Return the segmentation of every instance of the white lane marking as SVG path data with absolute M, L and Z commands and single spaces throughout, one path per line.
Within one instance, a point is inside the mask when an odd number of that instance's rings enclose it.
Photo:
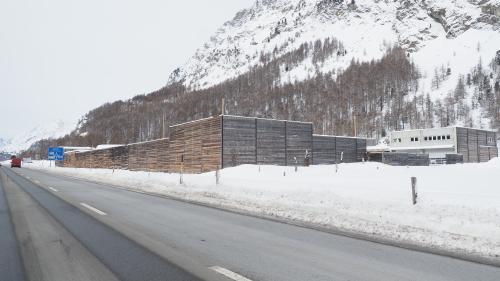
M 31 179 L 31 177 L 27 176 L 26 177 L 27 179 Z
M 88 209 L 97 213 L 100 215 L 104 215 L 102 216 L 106 215 L 106 213 L 101 211 L 102 210 L 100 210 L 89 205 L 81 202 L 80 204 Z
M 233 280 L 238 281 L 253 281 L 243 276 L 229 270 L 225 268 L 218 266 L 214 266 L 209 268 L 211 269 L 222 275 L 223 275 Z
M 35 183 L 40 184 L 40 181 L 36 180 L 34 180 Z
M 58 190 L 52 187 L 47 187 L 54 192 L 58 192 Z

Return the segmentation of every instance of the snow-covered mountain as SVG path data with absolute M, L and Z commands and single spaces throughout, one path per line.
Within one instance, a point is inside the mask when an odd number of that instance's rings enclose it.
M 24 150 L 28 149 L 31 145 L 40 140 L 45 139 L 51 139 L 58 138 L 70 133 L 75 128 L 76 124 L 69 122 L 65 122 L 59 119 L 58 121 L 41 124 L 26 132 L 18 135 L 8 140 L 0 139 L 0 152 L 13 153 L 17 153 Z
M 389 45 L 396 44 L 408 50 L 409 55 L 419 68 L 422 75 L 420 91 L 437 98 L 447 94 L 447 90 L 455 87 L 459 76 L 468 74 L 480 59 L 486 64 L 494 58 L 496 51 L 500 49 L 500 0 L 450 0 L 446 1 L 424 0 L 406 0 L 402 1 L 386 0 L 258 0 L 252 7 L 241 11 L 230 21 L 224 24 L 209 41 L 192 56 L 184 66 L 174 71 L 170 76 L 168 84 L 179 82 L 193 89 L 204 89 L 246 72 L 253 66 L 261 64 L 261 54 L 270 53 L 276 57 L 287 52 L 295 50 L 303 43 L 332 37 L 338 39 L 343 45 L 347 53 L 341 56 L 333 55 L 319 67 L 308 60 L 293 69 L 287 69 L 285 82 L 299 81 L 313 76 L 318 72 L 328 73 L 344 69 L 350 64 L 351 60 L 368 61 L 381 58 Z M 432 89 L 432 78 L 437 69 L 448 69 L 452 71 L 443 82 L 441 89 Z

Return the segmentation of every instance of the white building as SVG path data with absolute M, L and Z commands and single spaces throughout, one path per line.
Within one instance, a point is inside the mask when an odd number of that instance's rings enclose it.
M 395 152 L 422 153 L 428 153 L 431 159 L 436 159 L 445 158 L 447 154 L 460 154 L 464 155 L 464 162 L 485 162 L 493 158 L 498 156 L 498 151 L 495 132 L 491 131 L 459 127 L 447 127 L 443 128 L 421 129 L 416 130 L 396 131 L 390 133 L 390 139 L 389 150 Z

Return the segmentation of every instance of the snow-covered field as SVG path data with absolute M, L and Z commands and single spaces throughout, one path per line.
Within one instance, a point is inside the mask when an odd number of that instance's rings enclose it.
M 220 184 L 216 185 L 215 173 L 183 176 L 184 184 L 179 184 L 179 174 L 173 174 L 91 169 L 60 168 L 48 167 L 48 162 L 38 162 L 26 165 L 26 167 L 113 184 L 152 193 L 156 193 L 231 209 L 236 209 L 254 214 L 270 216 L 363 234 L 404 243 L 416 244 L 439 249 L 482 256 L 500 261 L 500 158 L 487 163 L 423 167 L 394 167 L 376 163 L 341 164 L 337 174 L 333 165 L 300 167 L 296 173 L 293 167 L 264 166 L 246 165 L 221 171 Z M 418 205 L 412 205 L 410 182 L 412 175 L 418 178 Z

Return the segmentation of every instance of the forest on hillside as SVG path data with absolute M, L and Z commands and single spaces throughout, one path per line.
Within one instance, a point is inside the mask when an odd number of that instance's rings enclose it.
M 491 128 L 500 128 L 500 89 L 499 84 L 500 62 L 494 61 L 490 63 L 493 73 L 488 73 L 481 62 L 469 73 L 460 78 L 455 89 L 442 100 L 432 100 L 429 95 L 417 94 L 421 75 L 406 51 L 396 46 L 390 47 L 381 59 L 368 62 L 351 61 L 350 66 L 342 72 L 322 74 L 319 70 L 314 77 L 298 82 L 282 82 L 282 76 L 299 65 L 307 58 L 312 58 L 314 65 L 321 65 L 327 58 L 344 55 L 347 51 L 336 38 L 302 44 L 298 49 L 277 57 L 278 48 L 273 52 L 260 54 L 261 64 L 252 68 L 246 73 L 218 85 L 203 90 L 190 90 L 180 84 L 172 84 L 150 94 L 137 96 L 129 100 L 108 103 L 90 111 L 83 117 L 75 131 L 60 139 L 39 141 L 25 153 L 45 156 L 48 146 L 56 145 L 73 146 L 95 146 L 99 144 L 124 144 L 168 137 L 170 125 L 221 114 L 223 98 L 225 106 L 225 114 L 307 121 L 313 122 L 315 133 L 379 138 L 384 136 L 391 130 L 452 125 L 458 123 L 466 125 L 472 124 L 472 110 L 479 108 L 491 122 Z M 445 69 L 434 74 L 433 83 L 437 90 L 450 69 Z M 467 91 L 473 91 L 472 98 L 467 95 Z

